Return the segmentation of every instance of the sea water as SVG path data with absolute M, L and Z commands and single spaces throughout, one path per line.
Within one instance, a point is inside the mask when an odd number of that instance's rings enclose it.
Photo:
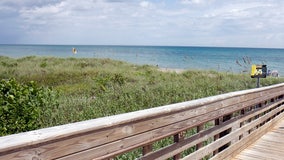
M 112 46 L 90 45 L 0 45 L 0 56 L 7 56 L 17 58 L 28 56 L 50 56 L 67 58 L 65 57 L 86 58 L 107 58 L 124 61 L 140 65 L 153 65 L 162 68 L 180 69 L 201 70 L 213 70 L 217 71 L 238 73 L 243 72 L 249 72 L 251 64 L 263 64 L 267 65 L 268 70 L 277 70 L 280 75 L 284 76 L 284 49 L 256 48 L 237 48 L 215 47 L 193 47 L 171 46 Z M 76 48 L 77 52 L 76 54 L 72 53 L 72 48 Z

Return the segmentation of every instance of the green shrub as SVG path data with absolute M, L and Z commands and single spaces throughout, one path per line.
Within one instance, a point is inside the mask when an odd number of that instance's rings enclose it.
M 32 81 L 26 84 L 20 84 L 13 79 L 7 80 L 1 80 L 0 85 L 0 122 L 1 120 L 0 127 L 0 136 L 21 132 L 37 129 L 41 127 L 42 123 L 40 119 L 41 114 L 45 114 L 45 112 L 48 112 L 47 106 L 56 105 L 56 93 L 51 90 L 50 88 L 38 87 L 35 82 Z

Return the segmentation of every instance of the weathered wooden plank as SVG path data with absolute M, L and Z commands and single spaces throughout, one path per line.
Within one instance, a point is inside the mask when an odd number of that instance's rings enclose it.
M 221 138 L 208 145 L 184 158 L 185 159 L 200 159 L 213 152 L 215 149 L 220 147 L 228 143 L 234 139 L 236 137 L 240 137 L 238 136 L 261 123 L 275 114 L 281 110 L 281 109 L 278 108 L 274 110 L 256 120 L 250 123 L 243 126 L 243 127 L 236 130 L 229 134 L 223 138 Z M 236 122 L 239 123 L 241 122 Z
M 93 120 L 71 124 L 44 129 L 5 137 L 0 137 L 0 156 L 8 155 L 16 159 L 21 159 L 33 157 L 37 158 L 48 159 L 58 158 L 66 155 L 94 149 L 113 144 L 111 150 L 104 151 L 105 154 L 113 150 L 116 154 L 117 150 L 126 151 L 137 146 L 132 142 L 141 143 L 143 145 L 181 131 L 181 130 L 195 126 L 222 115 L 232 113 L 241 108 L 269 99 L 274 99 L 274 96 L 284 95 L 283 84 L 273 86 L 250 90 L 235 92 L 217 96 L 210 97 L 192 101 L 159 107 L 147 110 L 130 113 Z M 140 135 L 144 136 L 145 133 L 150 131 L 150 136 L 142 137 L 137 138 Z M 133 141 L 134 137 L 139 140 Z M 169 129 L 165 128 L 170 125 Z M 173 127 L 175 125 L 178 127 Z
M 98 144 L 107 143 L 108 141 L 112 141 L 118 139 L 128 136 L 130 136 L 134 131 L 136 128 L 135 133 L 139 133 L 139 130 L 141 130 L 140 132 L 145 131 L 145 127 L 151 128 L 155 128 L 159 127 L 164 124 L 173 123 L 173 121 L 169 122 L 172 118 L 174 121 L 182 119 L 185 115 L 184 113 L 173 115 L 172 115 L 158 119 L 154 120 L 154 122 L 148 121 L 147 120 L 140 123 L 136 123 L 135 126 L 131 125 L 126 125 L 123 127 L 118 127 L 112 126 L 114 127 L 109 130 L 99 130 L 93 134 L 80 135 L 80 136 L 73 138 L 72 137 L 67 139 L 63 142 L 61 142 L 59 138 L 60 148 L 56 147 L 56 142 L 48 146 L 49 149 L 61 149 L 70 146 L 70 149 L 73 149 L 77 147 L 77 146 L 82 149 L 86 148 L 82 148 L 81 144 L 88 146 L 88 143 L 84 144 L 84 142 L 90 142 L 94 144 Z M 190 112 L 194 114 L 199 114 L 198 110 L 195 112 Z M 46 153 L 44 148 L 42 149 L 42 153 Z M 83 135 L 85 140 L 82 142 L 82 140 L 81 135 L 82 137 Z M 48 155 L 52 155 L 52 152 L 49 152 Z M 46 158 L 56 158 L 54 157 L 43 157 Z M 59 153 L 63 153 L 63 149 L 62 152 L 60 150 Z M 72 150 L 71 150 L 70 152 L 76 152 Z M 106 121 L 109 119 L 105 119 Z M 65 153 L 68 154 L 70 153 Z
M 134 137 L 130 137 L 128 140 L 128 142 L 131 142 L 133 146 L 131 149 L 135 148 L 136 147 L 135 144 L 137 144 L 139 139 L 139 137 L 147 137 L 148 134 L 149 135 L 152 135 L 152 139 L 153 140 L 158 140 L 161 138 L 157 139 L 154 139 L 155 136 L 153 136 L 154 135 L 161 135 L 159 136 L 165 135 L 170 136 L 166 134 L 169 133 L 174 133 L 174 131 L 179 131 L 179 132 L 183 130 L 188 126 L 193 127 L 196 123 L 195 121 L 187 120 L 189 121 L 184 121 L 184 124 L 181 125 L 181 121 L 179 124 L 175 124 L 171 125 L 173 127 L 168 126 L 165 128 L 160 128 L 152 132 L 147 132 L 147 135 L 146 135 L 140 136 L 139 135 Z M 110 155 L 108 156 L 112 156 L 115 154 L 116 154 L 115 150 L 119 151 L 123 151 L 121 150 L 125 149 L 120 146 L 120 148 L 114 149 L 112 150 Z M 206 121 L 206 117 L 202 116 L 199 116 L 199 119 L 195 117 L 195 120 L 203 123 L 204 121 L 203 119 L 205 118 Z M 101 146 L 104 148 L 100 148 L 97 150 L 107 151 L 105 150 L 110 149 L 110 146 L 106 145 L 107 146 Z M 96 150 L 92 149 L 89 154 L 90 155 L 94 153 L 96 152 L 94 151 Z M 107 156 L 108 153 L 101 153 L 102 155 Z M 145 143 L 149 143 L 149 141 L 146 141 L 144 140 Z M 126 151 L 130 150 L 128 149 L 130 148 L 126 149 L 124 150 Z M 209 116 L 214 118 L 214 115 L 211 116 Z M 172 130 L 171 131 L 168 129 L 172 128 Z M 100 155 L 94 155 L 96 157 Z M 111 145 L 114 146 L 118 146 L 116 145 Z M 142 143 L 140 140 L 140 144 Z M 125 142 L 124 144 L 127 146 Z M 120 143 L 122 142 L 117 142 Z M 113 148 L 112 146 L 111 148 Z M 113 155 L 111 155 L 112 153 Z M 105 156 L 104 158 L 106 158 Z M 131 140 L 132 139 L 134 140 Z
M 206 140 L 210 137 L 212 137 L 217 134 L 223 131 L 228 129 L 233 126 L 232 121 L 236 121 L 234 120 L 233 120 L 222 124 L 216 127 L 208 129 L 209 130 L 200 131 L 202 132 L 196 134 L 189 138 L 187 138 L 180 142 L 167 147 L 152 153 L 148 155 L 141 158 L 142 159 L 153 159 L 160 160 L 169 158 L 174 156 L 174 155 L 179 153 L 189 148 Z
M 100 146 L 101 147 L 91 149 L 88 154 L 94 156 L 92 157 L 107 156 L 111 156 L 110 157 L 118 153 L 114 151 L 122 152 L 120 151 L 127 151 L 134 148 L 138 147 L 137 144 L 142 145 L 140 144 L 148 143 L 159 140 L 165 137 L 170 136 L 175 133 L 178 133 L 188 128 L 189 127 L 194 127 L 197 123 L 201 123 L 207 121 L 207 117 L 203 116 L 199 116 L 194 118 L 194 120 L 190 119 L 185 121 L 183 121 L 156 129 L 140 134 L 135 136 L 129 137 L 126 139 L 121 140 L 117 141 L 117 146 L 112 143 L 113 144 L 109 145 L 108 144 Z M 218 116 L 218 112 L 214 112 L 211 117 L 215 117 Z M 83 153 L 86 154 L 87 150 Z M 77 158 L 80 158 L 79 154 Z M 125 146 L 123 145 L 127 146 L 129 147 L 123 147 Z M 121 142 L 123 141 L 124 143 Z M 97 152 L 100 151 L 102 152 Z
M 257 159 L 262 159 L 277 160 L 283 159 L 283 154 L 280 153 L 282 152 L 275 152 L 265 149 L 259 149 L 253 148 L 255 149 L 245 150 L 244 153 L 243 151 L 241 156 L 245 157 L 254 155 L 252 156 L 259 158 Z M 247 157 L 246 159 L 248 159 Z
M 248 148 L 244 150 L 236 157 L 233 159 L 240 159 L 240 157 L 243 158 L 250 159 L 251 154 L 255 154 L 258 158 L 259 159 L 269 159 L 274 160 L 283 159 L 284 155 L 283 149 L 284 141 L 284 140 L 279 140 L 278 138 L 282 137 L 283 138 L 284 137 L 284 133 L 280 131 L 284 130 L 280 127 L 283 125 L 284 127 L 284 116 L 282 116 L 282 118 L 277 123 L 277 124 L 272 131 L 269 132 L 263 136 L 252 145 Z M 276 119 L 281 118 L 281 116 L 277 116 Z M 277 139 L 278 141 L 278 142 L 276 141 Z
M 141 159 L 166 159 L 171 157 L 176 154 L 181 152 L 191 147 L 195 144 L 197 144 L 208 139 L 210 137 L 212 137 L 218 133 L 223 132 L 223 131 L 233 127 L 234 126 L 239 125 L 239 123 L 257 115 L 268 110 L 269 110 L 277 105 L 278 104 L 273 104 L 269 106 L 267 106 L 267 107 L 252 113 L 248 113 L 243 116 L 236 119 L 236 118 L 232 120 L 226 122 L 208 130 L 202 132 L 190 138 L 184 140 L 184 143 L 174 144 L 168 147 L 155 152 L 148 155 Z M 280 101 L 283 102 L 284 102 L 284 100 Z M 235 122 L 238 121 L 240 122 Z
M 246 154 L 246 155 L 239 157 L 236 159 L 247 160 L 261 160 L 258 155 L 252 154 Z
M 224 151 L 212 157 L 212 160 L 217 160 L 224 159 L 222 160 L 229 159 L 227 160 L 234 158 L 240 152 L 244 149 L 246 148 L 258 139 L 276 125 L 278 121 L 282 119 L 284 117 L 284 113 L 281 113 L 280 115 L 270 121 L 266 123 L 257 130 L 259 131 L 253 132 L 249 135 L 243 138 L 239 141 L 230 146 L 230 149 Z
M 252 136 L 247 137 L 250 138 L 251 141 L 250 142 L 245 144 L 246 145 L 240 145 L 241 149 L 240 147 L 237 151 L 236 149 L 237 152 L 233 154 L 230 154 L 230 158 L 232 155 L 236 155 L 239 152 L 245 148 L 245 146 L 247 146 L 254 142 L 256 139 L 254 138 L 258 138 L 260 137 L 266 133 L 277 124 L 280 119 L 284 117 L 284 114 L 283 113 L 277 116 L 277 117 L 273 119 L 269 122 L 265 124 L 265 126 L 258 129 L 257 132 L 254 133 L 258 133 L 256 134 L 258 135 Z M 253 139 L 255 140 L 252 140 Z

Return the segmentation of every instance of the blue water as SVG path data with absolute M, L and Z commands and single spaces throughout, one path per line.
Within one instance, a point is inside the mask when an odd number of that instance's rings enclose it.
M 284 73 L 284 49 L 245 48 L 234 48 L 212 47 L 186 47 L 164 46 L 107 46 L 85 45 L 0 45 L 0 55 L 17 58 L 34 55 L 39 56 L 71 57 L 83 58 L 107 58 L 124 61 L 141 65 L 146 64 L 158 66 L 162 68 L 187 69 L 200 69 L 239 73 L 241 72 L 250 70 L 251 64 L 266 64 L 269 71 L 270 70 L 277 70 L 283 77 Z M 74 47 L 78 50 L 77 54 L 72 54 L 72 48 Z M 238 65 L 237 62 L 238 61 L 242 66 Z

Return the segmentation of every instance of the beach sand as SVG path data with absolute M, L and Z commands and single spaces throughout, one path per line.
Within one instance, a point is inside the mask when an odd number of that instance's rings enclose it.
M 181 69 L 167 68 L 158 68 L 159 71 L 165 72 L 169 72 L 182 73 L 186 71 L 185 69 Z

